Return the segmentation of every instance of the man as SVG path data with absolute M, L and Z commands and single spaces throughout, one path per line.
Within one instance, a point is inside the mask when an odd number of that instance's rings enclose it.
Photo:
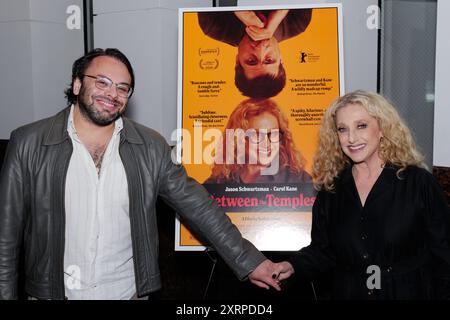
M 240 279 L 248 278 L 259 287 L 280 289 L 278 282 L 271 278 L 276 266 L 262 255 L 253 245 L 243 238 L 237 229 L 211 199 L 203 187 L 187 176 L 183 167 L 172 163 L 170 148 L 161 136 L 154 131 L 122 116 L 134 87 L 134 72 L 128 59 L 117 49 L 97 49 L 74 61 L 71 86 L 66 92 L 69 107 L 52 117 L 21 127 L 12 133 L 0 178 L 0 299 L 16 299 L 17 295 L 19 248 L 23 245 L 25 254 L 25 290 L 30 297 L 38 299 L 130 299 L 145 296 L 161 287 L 158 263 L 158 242 L 155 204 L 157 196 L 163 197 L 195 232 L 217 250 Z
M 294 9 L 290 10 L 234 11 L 198 12 L 199 25 L 205 35 L 238 48 L 235 67 L 235 84 L 243 95 L 258 99 L 274 97 L 284 88 L 286 81 L 286 76 L 278 43 L 298 35 L 305 31 L 311 20 L 312 9 Z

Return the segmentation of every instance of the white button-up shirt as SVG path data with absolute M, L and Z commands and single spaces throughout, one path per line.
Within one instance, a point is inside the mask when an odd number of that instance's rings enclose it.
M 66 218 L 65 239 L 64 270 L 65 292 L 68 299 L 130 299 L 136 292 L 134 272 L 129 211 L 128 185 L 124 168 L 119 153 L 120 133 L 123 127 L 122 118 L 116 120 L 113 134 L 104 155 L 100 173 L 98 173 L 91 155 L 78 137 L 73 120 L 73 114 L 74 106 L 71 107 L 67 129 L 73 144 L 73 150 L 66 178 L 65 193 L 65 210 Z

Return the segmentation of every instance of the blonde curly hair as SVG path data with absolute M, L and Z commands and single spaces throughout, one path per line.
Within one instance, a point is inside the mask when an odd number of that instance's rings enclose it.
M 339 142 L 335 120 L 337 110 L 350 104 L 359 104 L 373 117 L 377 120 L 383 137 L 380 141 L 379 150 L 379 156 L 385 162 L 399 167 L 398 174 L 409 166 L 413 166 L 426 167 L 424 163 L 424 157 L 418 150 L 410 131 L 393 106 L 383 97 L 376 93 L 360 90 L 356 90 L 336 99 L 326 111 L 319 131 L 318 144 L 317 150 L 314 156 L 312 170 L 312 174 L 314 181 L 314 187 L 318 190 L 332 191 L 335 187 L 334 182 L 344 168 L 352 163 L 351 159 L 346 156 L 342 150 Z

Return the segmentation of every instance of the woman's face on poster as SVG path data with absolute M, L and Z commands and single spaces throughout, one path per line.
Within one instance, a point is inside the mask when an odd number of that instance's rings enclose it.
M 253 79 L 259 76 L 269 74 L 275 76 L 278 74 L 279 66 L 281 62 L 281 56 L 277 40 L 273 36 L 271 39 L 259 41 L 254 41 L 247 35 L 245 35 L 240 42 L 238 49 L 237 62 L 241 65 L 244 70 L 245 76 L 249 79 Z
M 274 160 L 279 154 L 280 134 L 278 121 L 276 117 L 270 113 L 264 112 L 249 119 L 249 130 L 254 130 L 254 134 L 251 134 L 248 139 L 248 161 L 250 165 L 252 164 L 263 167 L 270 167 Z

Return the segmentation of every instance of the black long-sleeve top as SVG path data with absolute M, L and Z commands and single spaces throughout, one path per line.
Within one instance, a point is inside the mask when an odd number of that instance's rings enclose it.
M 320 191 L 313 208 L 312 240 L 310 245 L 300 250 L 290 260 L 298 276 L 313 279 L 322 272 L 332 271 L 332 297 L 339 299 L 439 299 L 449 298 L 450 286 L 450 211 L 443 193 L 435 178 L 425 169 L 410 166 L 397 177 L 398 168 L 386 165 L 369 194 L 363 207 L 361 203 L 351 171 L 351 167 L 346 168 L 337 180 L 335 192 Z M 376 272 L 380 275 L 381 289 L 373 286 L 378 286 L 374 277 Z M 380 272 L 375 271 L 368 266 L 380 267 Z

